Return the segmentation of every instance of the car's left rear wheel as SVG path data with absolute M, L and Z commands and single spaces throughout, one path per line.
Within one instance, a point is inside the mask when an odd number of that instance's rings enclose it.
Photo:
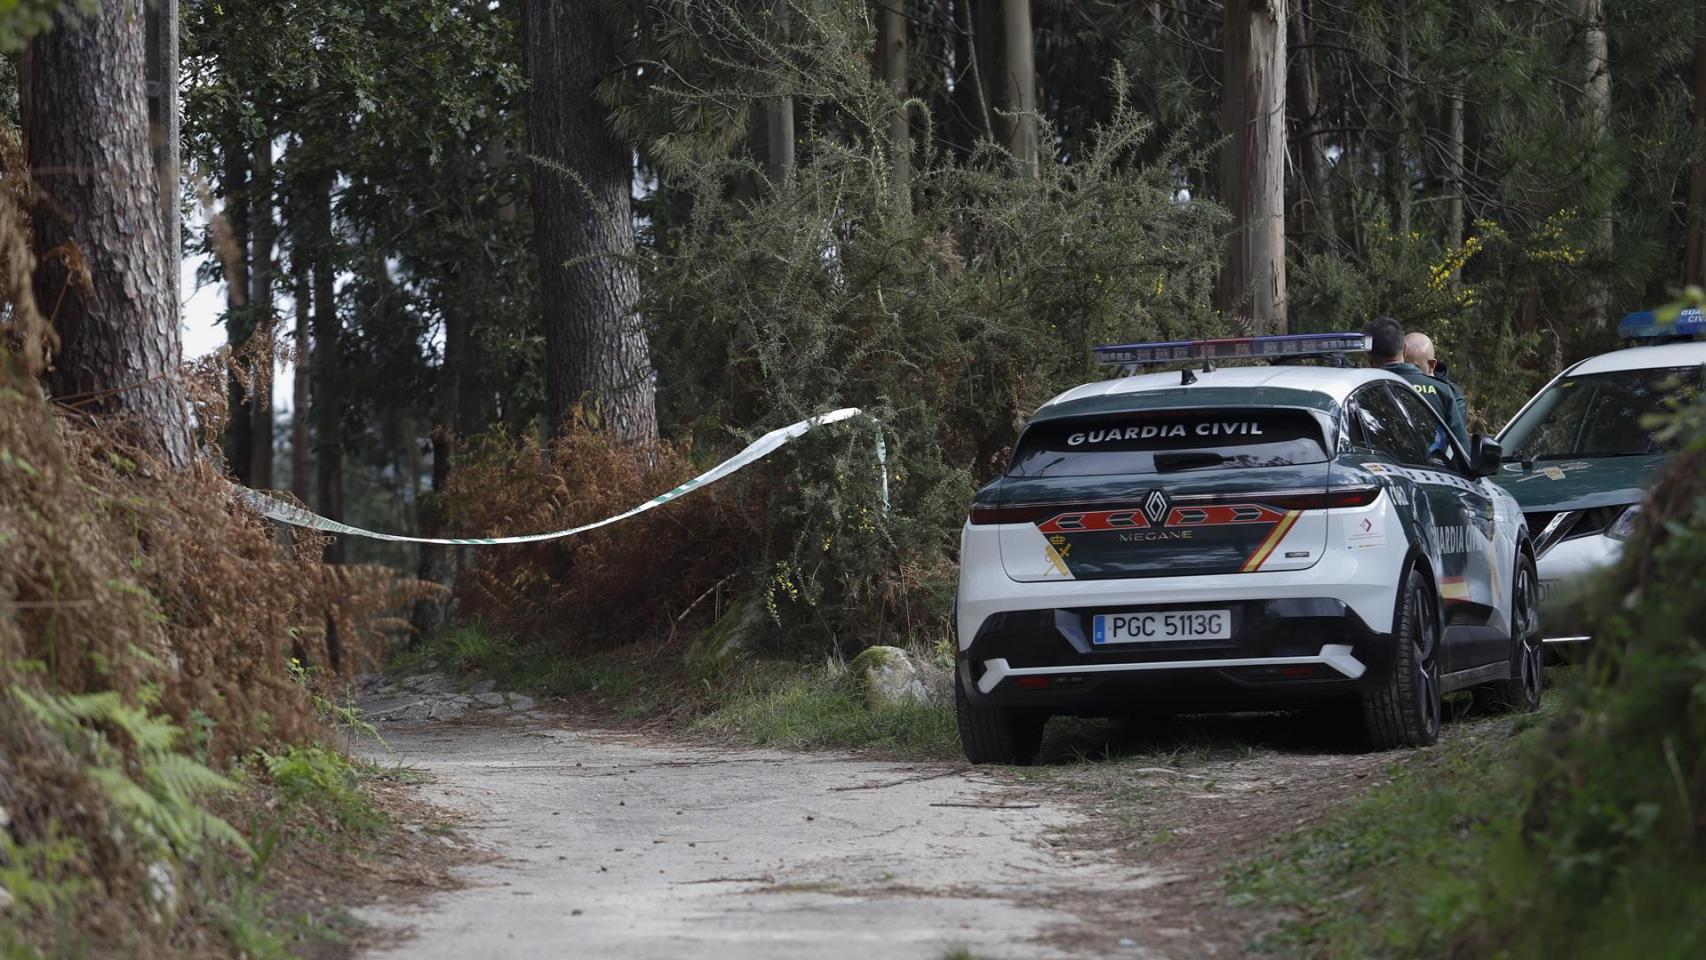
M 974 764 L 1030 765 L 1034 762 L 1039 750 L 1048 715 L 1043 712 L 1010 707 L 981 706 L 971 703 L 964 689 L 960 671 L 955 669 L 955 704 L 962 749 L 968 761 Z

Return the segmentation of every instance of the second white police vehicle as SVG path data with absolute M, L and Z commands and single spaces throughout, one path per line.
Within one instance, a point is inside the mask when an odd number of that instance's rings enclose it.
M 1616 562 L 1636 524 L 1646 492 L 1670 458 L 1673 445 L 1659 428 L 1666 410 L 1692 402 L 1700 395 L 1706 357 L 1706 317 L 1699 309 L 1688 309 L 1666 324 L 1652 311 L 1631 312 L 1622 319 L 1618 331 L 1630 347 L 1585 359 L 1564 370 L 1525 405 L 1498 436 L 1508 458 L 1499 480 L 1520 502 L 1535 540 L 1541 600 L 1565 584 L 1590 578 Z M 1577 644 L 1591 639 L 1574 629 L 1548 629 L 1543 640 L 1549 644 Z
M 963 749 L 971 762 L 1028 763 L 1036 756 L 1047 717 L 1284 708 L 1338 702 L 1357 708 L 1368 739 L 1377 748 L 1432 744 L 1438 736 L 1443 693 L 1474 687 L 1491 702 L 1529 711 L 1538 706 L 1542 689 L 1534 559 L 1523 514 L 1509 494 L 1488 480 L 1502 465 L 1498 443 L 1478 435 L 1464 452 L 1429 405 L 1392 373 L 1343 365 L 1343 355 L 1368 349 L 1362 334 L 1327 334 L 1097 347 L 1102 361 L 1127 366 L 1188 361 L 1187 369 L 1110 379 L 1069 390 L 1041 407 L 1022 430 L 1005 473 L 978 492 L 963 530 L 956 607 L 956 703 Z M 1215 368 L 1215 361 L 1269 359 L 1270 365 Z M 1304 357 L 1336 359 L 1338 366 L 1301 365 Z

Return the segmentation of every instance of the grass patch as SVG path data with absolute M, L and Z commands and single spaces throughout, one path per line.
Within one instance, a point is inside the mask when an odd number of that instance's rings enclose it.
M 1515 839 L 1526 796 L 1520 760 L 1543 737 L 1543 724 L 1531 717 L 1462 729 L 1432 750 L 1411 754 L 1388 769 L 1389 781 L 1376 787 L 1326 825 L 1300 833 L 1281 853 L 1240 869 L 1229 878 L 1229 900 L 1234 905 L 1261 903 L 1285 907 L 1297 916 L 1259 948 L 1291 950 L 1313 957 L 1433 957 L 1447 955 L 1455 932 L 1496 910 L 1490 876 L 1500 870 Z
M 958 732 L 952 706 L 911 704 L 876 708 L 867 705 L 856 679 L 839 663 L 812 668 L 784 662 L 762 662 L 738 666 L 719 692 L 715 705 L 692 725 L 696 729 L 737 736 L 758 745 L 797 749 L 826 748 L 874 749 L 904 759 L 948 759 L 959 754 Z
M 402 672 L 438 669 L 470 685 L 488 678 L 502 688 L 540 696 L 572 698 L 593 705 L 618 720 L 662 719 L 683 730 L 713 734 L 756 745 L 795 749 L 861 749 L 901 759 L 945 759 L 958 756 L 957 728 L 951 704 L 870 707 L 855 676 L 841 663 L 803 664 L 796 661 L 737 658 L 690 660 L 677 653 L 637 647 L 568 655 L 465 624 L 393 659 L 391 669 Z

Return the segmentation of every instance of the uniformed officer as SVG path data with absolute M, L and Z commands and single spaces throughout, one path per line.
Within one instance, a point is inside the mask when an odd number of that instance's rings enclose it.
M 1446 374 L 1445 364 L 1436 359 L 1434 343 L 1425 333 L 1411 332 L 1406 335 L 1404 342 L 1404 359 L 1439 383 L 1447 395 L 1451 411 L 1445 418 L 1462 445 L 1467 449 L 1468 443 L 1466 426 L 1467 418 L 1467 402 L 1460 389 Z
M 1462 446 L 1467 450 L 1469 445 L 1466 418 L 1466 405 L 1461 394 L 1451 385 L 1426 373 L 1417 365 L 1406 360 L 1406 338 L 1401 324 L 1393 318 L 1381 317 L 1372 322 L 1365 332 L 1371 337 L 1372 343 L 1368 356 L 1370 365 L 1382 368 L 1405 379 L 1419 395 L 1433 406 Z

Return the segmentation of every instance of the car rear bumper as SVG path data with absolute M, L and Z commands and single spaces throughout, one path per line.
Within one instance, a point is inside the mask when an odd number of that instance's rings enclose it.
M 1352 608 L 1337 599 L 1317 597 L 1167 605 L 1170 610 L 1212 606 L 1231 609 L 1233 622 L 1231 639 L 1094 646 L 1089 642 L 1091 618 L 1100 613 L 1138 611 L 1142 606 L 1059 608 L 1007 612 L 987 617 L 957 663 L 968 699 L 980 705 L 1029 707 L 1060 713 L 1102 714 L 1149 708 L 1184 710 L 1261 709 L 1353 694 L 1388 680 L 1394 659 L 1391 635 L 1373 631 Z

